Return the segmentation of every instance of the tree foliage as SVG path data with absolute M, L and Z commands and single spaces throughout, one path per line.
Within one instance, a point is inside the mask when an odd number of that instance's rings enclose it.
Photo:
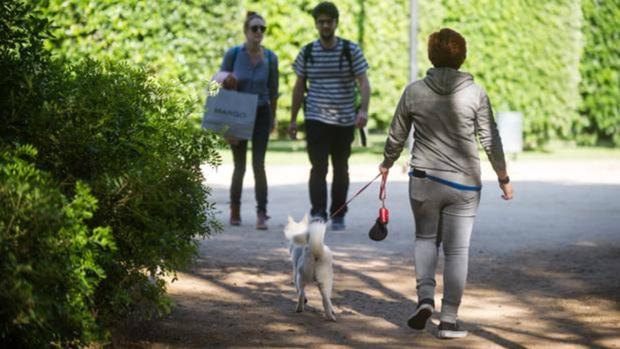
M 584 18 L 584 25 L 585 45 L 580 65 L 582 78 L 580 88 L 583 101 L 581 108 L 583 133 L 579 135 L 579 140 L 588 144 L 594 144 L 598 141 L 610 142 L 617 146 L 620 145 L 620 1 L 616 0 L 605 1 L 597 0 L 582 0 L 582 6 Z

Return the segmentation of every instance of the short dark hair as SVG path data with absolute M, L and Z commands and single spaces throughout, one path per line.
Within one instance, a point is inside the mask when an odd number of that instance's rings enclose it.
M 455 69 L 459 69 L 465 60 L 467 53 L 466 40 L 460 33 L 448 28 L 444 28 L 439 31 L 431 34 L 428 39 L 428 57 L 434 67 L 440 68 L 443 67 L 447 67 Z
M 262 20 L 265 21 L 263 17 L 257 13 L 253 11 L 247 11 L 245 20 L 244 21 L 244 25 L 243 27 L 244 31 L 248 30 L 249 28 L 249 22 L 253 19 L 257 18 Z
M 339 18 L 339 12 L 335 4 L 331 2 L 327 1 L 319 3 L 313 10 L 312 13 L 313 18 L 314 18 L 315 22 L 319 16 L 322 15 L 326 15 L 330 17 L 331 19 L 335 19 L 338 20 Z

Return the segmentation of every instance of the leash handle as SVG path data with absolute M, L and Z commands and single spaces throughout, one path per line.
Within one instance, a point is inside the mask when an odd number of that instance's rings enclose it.
M 386 185 L 388 172 L 381 174 L 382 178 L 380 188 L 379 199 L 380 199 L 382 203 L 382 207 L 385 207 L 386 191 Z

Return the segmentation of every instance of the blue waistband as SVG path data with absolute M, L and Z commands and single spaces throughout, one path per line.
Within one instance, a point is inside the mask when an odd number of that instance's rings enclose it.
M 458 183 L 450 181 L 431 175 L 427 174 L 422 171 L 418 171 L 424 173 L 423 176 L 416 176 L 414 177 L 423 178 L 427 178 L 434 181 L 451 187 L 459 190 L 474 191 L 481 191 L 482 186 L 471 186 Z M 409 172 L 409 176 L 414 176 L 414 172 L 413 170 Z

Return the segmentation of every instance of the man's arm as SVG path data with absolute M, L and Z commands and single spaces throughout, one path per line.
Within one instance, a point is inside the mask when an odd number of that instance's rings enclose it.
M 298 75 L 295 83 L 292 95 L 291 118 L 289 129 L 289 135 L 292 140 L 296 139 L 297 129 L 297 116 L 302 104 L 305 90 L 305 78 Z
M 369 103 L 370 99 L 371 89 L 369 81 L 366 73 L 362 73 L 356 77 L 359 88 L 361 100 L 361 105 L 357 115 L 356 123 L 356 127 L 361 128 L 365 127 L 367 123 L 368 117 Z

